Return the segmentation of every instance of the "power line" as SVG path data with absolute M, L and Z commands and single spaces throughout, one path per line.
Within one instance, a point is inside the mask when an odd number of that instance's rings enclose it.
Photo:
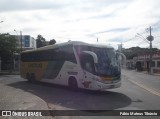
M 143 39 L 138 45 L 138 46 L 142 44 L 144 41 Z
M 128 42 L 135 39 L 136 37 L 135 35 L 134 37 L 130 39 L 123 42 L 124 43 Z M 144 31 L 138 34 L 143 34 L 147 32 L 145 31 Z M 145 38 L 144 37 L 144 39 L 145 39 Z
M 123 42 L 124 43 L 128 42 L 136 38 L 134 37 L 130 39 Z
M 146 38 L 145 38 L 140 34 L 137 33 L 137 37 L 142 38 L 140 39 L 144 39 L 142 40 L 146 42 L 149 43 Z

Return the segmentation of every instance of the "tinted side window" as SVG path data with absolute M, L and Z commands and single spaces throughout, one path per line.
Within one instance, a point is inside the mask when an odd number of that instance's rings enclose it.
M 76 63 L 76 60 L 75 55 L 73 50 L 73 46 L 71 45 L 66 45 L 68 46 L 61 47 L 60 50 L 60 55 L 64 57 L 61 57 L 65 59 L 63 60 L 74 62 L 72 63 Z
M 61 55 L 61 54 L 58 48 L 56 49 L 52 49 L 41 51 L 32 52 L 26 53 L 21 54 L 21 60 L 24 61 L 42 61 L 57 60 L 62 60 L 64 55 Z
M 76 59 L 73 51 L 73 47 L 70 45 L 62 47 L 61 48 L 51 49 L 43 51 L 39 51 L 26 53 L 21 54 L 21 60 L 24 61 L 29 61 L 27 62 L 36 61 L 56 61 L 54 60 L 63 61 L 70 61 L 76 63 Z

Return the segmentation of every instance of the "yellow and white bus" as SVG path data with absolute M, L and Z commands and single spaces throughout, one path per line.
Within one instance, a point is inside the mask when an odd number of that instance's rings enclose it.
M 37 81 L 51 83 L 55 84 L 68 86 L 72 88 L 73 89 L 80 88 L 92 90 L 104 90 L 112 88 L 117 88 L 121 86 L 121 72 L 118 55 L 115 51 L 113 47 L 100 44 L 90 44 L 82 42 L 74 41 L 69 41 L 69 42 L 58 44 L 51 45 L 40 48 L 34 49 L 36 50 L 25 51 L 21 53 L 21 65 L 20 69 L 21 77 L 28 79 L 29 82 L 35 82 Z

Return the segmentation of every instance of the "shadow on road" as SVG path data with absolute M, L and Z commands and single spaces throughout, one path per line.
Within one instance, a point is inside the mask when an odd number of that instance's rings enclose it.
M 73 91 L 68 88 L 51 84 L 41 83 L 35 84 L 31 84 L 26 81 L 22 81 L 20 82 L 19 82 L 8 84 L 9 86 L 23 90 L 26 92 L 32 93 L 32 94 L 37 96 L 46 102 L 51 106 L 51 108 L 52 110 L 55 106 L 62 107 L 79 110 L 114 110 L 120 108 L 126 107 L 126 106 L 130 105 L 131 101 L 131 99 L 127 96 L 121 93 L 108 91 L 104 92 L 94 91 L 87 91 L 83 90 Z

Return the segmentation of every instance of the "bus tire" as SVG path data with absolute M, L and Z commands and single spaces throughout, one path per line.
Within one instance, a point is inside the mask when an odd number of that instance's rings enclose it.
M 30 77 L 30 82 L 32 83 L 36 83 L 36 81 L 35 74 L 33 72 Z
M 77 81 L 74 77 L 70 77 L 68 81 L 68 85 L 70 89 L 71 88 L 73 90 L 77 90 L 78 89 L 78 85 Z

